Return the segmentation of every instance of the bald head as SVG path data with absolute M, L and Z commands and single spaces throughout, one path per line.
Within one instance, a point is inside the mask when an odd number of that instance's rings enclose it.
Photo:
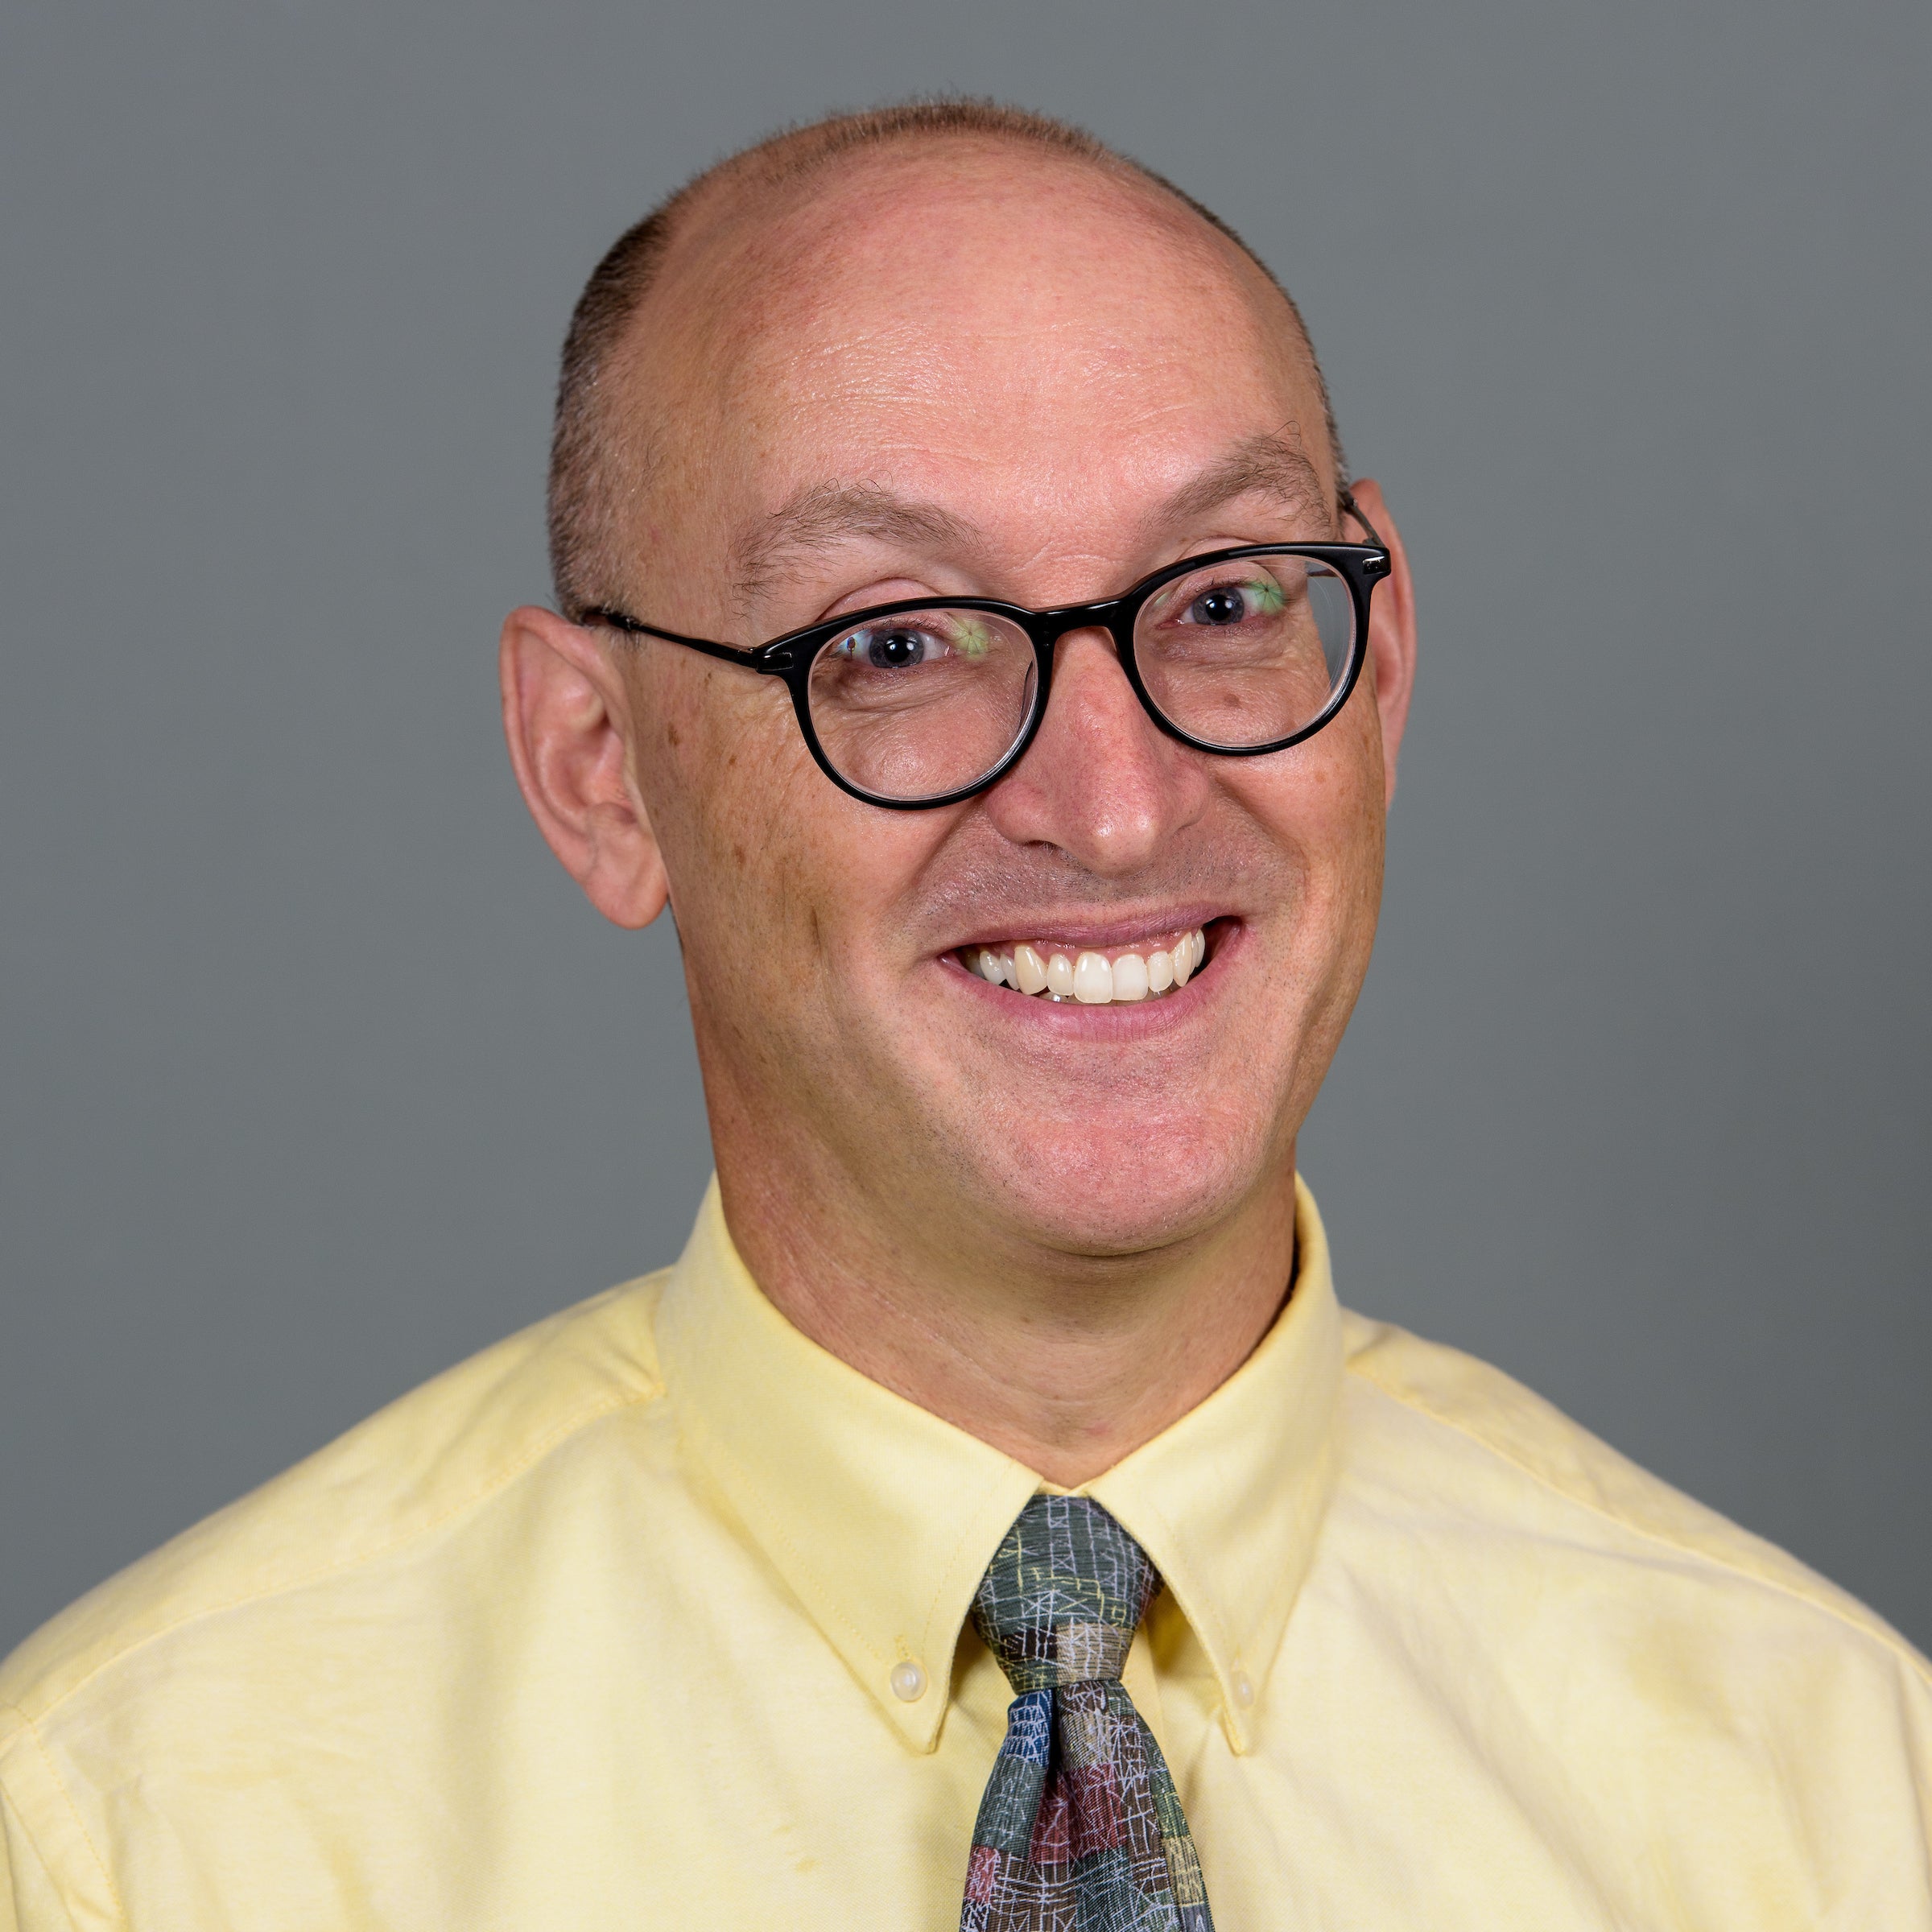
M 837 117 L 779 134 L 720 162 L 683 188 L 620 237 L 593 273 L 576 308 L 564 349 L 550 473 L 549 531 L 559 605 L 570 616 L 618 597 L 649 498 L 661 483 L 683 485 L 751 366 L 784 354 L 840 264 L 848 299 L 855 262 L 885 229 L 911 239 L 932 228 L 935 204 L 952 191 L 1004 193 L 1014 216 L 1009 273 L 1021 298 L 1029 251 L 1054 246 L 1059 208 L 1083 204 L 1159 233 L 1180 273 L 1232 284 L 1319 398 L 1315 458 L 1336 483 L 1344 480 L 1342 457 L 1321 375 L 1298 312 L 1278 280 L 1225 223 L 1158 175 L 1070 125 L 988 102 L 919 102 Z

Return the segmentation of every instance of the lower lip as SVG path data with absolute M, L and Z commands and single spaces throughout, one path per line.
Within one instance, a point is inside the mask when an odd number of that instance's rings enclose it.
M 991 983 L 966 968 L 952 952 L 939 956 L 939 964 L 953 976 L 969 996 L 988 1002 L 997 1014 L 1071 1038 L 1137 1041 L 1186 1023 L 1213 999 L 1224 968 L 1241 950 L 1245 928 L 1232 920 L 1209 927 L 1209 956 L 1184 986 L 1137 1001 L 1086 1005 L 1067 997 L 1055 1001 L 1046 994 L 1028 995 Z

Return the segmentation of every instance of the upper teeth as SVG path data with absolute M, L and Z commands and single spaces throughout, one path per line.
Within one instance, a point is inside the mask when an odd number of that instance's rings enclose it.
M 992 947 L 969 948 L 966 962 L 989 983 L 1012 987 L 1022 993 L 1090 1004 L 1137 1001 L 1185 985 L 1205 957 L 1205 935 L 1198 927 L 1186 933 L 1170 948 L 1144 953 L 1129 949 L 1111 956 L 1096 951 L 1063 952 L 1029 943 L 1017 943 L 1009 952 Z

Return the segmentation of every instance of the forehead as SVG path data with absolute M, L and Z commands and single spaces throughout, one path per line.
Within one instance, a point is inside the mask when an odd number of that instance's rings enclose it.
M 638 381 L 687 505 L 705 502 L 722 518 L 753 514 L 830 477 L 886 480 L 1016 506 L 1170 489 L 1244 436 L 1283 434 L 1329 473 L 1318 382 L 1287 303 L 1239 248 L 1158 187 L 1073 160 L 964 146 L 862 157 L 699 213 L 673 250 L 642 321 Z

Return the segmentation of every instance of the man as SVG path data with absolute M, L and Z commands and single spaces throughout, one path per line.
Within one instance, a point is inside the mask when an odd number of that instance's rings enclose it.
M 968 104 L 852 116 L 787 135 L 714 169 L 617 245 L 588 287 L 567 345 L 551 501 L 560 610 L 513 613 L 502 641 L 505 717 L 518 779 L 551 846 L 604 914 L 629 927 L 675 910 L 719 1173 L 678 1265 L 563 1315 L 449 1373 L 87 1599 L 15 1655 L 0 1678 L 6 1910 L 19 1927 L 1616 1926 L 1931 1926 L 1932 1678 L 1902 1639 L 1802 1567 L 1641 1474 L 1494 1371 L 1341 1311 L 1294 1146 L 1365 972 L 1416 644 L 1409 572 L 1381 493 L 1346 477 L 1313 353 L 1290 303 L 1234 237 L 1158 180 L 1057 124 Z

